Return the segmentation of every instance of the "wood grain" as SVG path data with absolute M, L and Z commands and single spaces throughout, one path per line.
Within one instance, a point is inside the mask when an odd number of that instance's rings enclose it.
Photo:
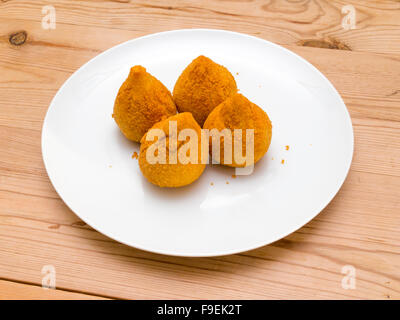
M 17 299 L 30 300 L 96 300 L 105 299 L 105 298 L 87 295 L 79 293 L 71 292 L 60 290 L 46 289 L 33 285 L 2 280 L 0 280 L 0 300 L 13 300 Z
M 400 3 L 396 1 L 263 1 L 259 0 L 183 1 L 51 1 L 57 11 L 57 30 L 41 29 L 42 8 L 48 1 L 10 0 L 0 3 L 0 276 L 0 298 L 53 298 L 41 292 L 41 270 L 44 265 L 54 265 L 57 271 L 57 291 L 49 293 L 62 300 L 78 293 L 113 298 L 149 299 L 154 298 L 269 298 L 278 299 L 289 298 L 400 299 L 400 22 Z M 351 114 L 355 136 L 355 153 L 350 173 L 342 189 L 328 207 L 314 220 L 293 234 L 269 246 L 241 254 L 215 258 L 177 258 L 148 253 L 119 244 L 96 232 L 77 218 L 65 205 L 51 186 L 42 162 L 40 145 L 41 125 L 49 103 L 63 82 L 80 66 L 105 49 L 129 39 L 150 33 L 181 28 L 198 28 L 202 27 L 227 29 L 250 34 L 281 44 L 307 59 L 325 74 L 342 96 Z M 357 29 L 343 31 L 341 9 L 344 4 L 353 4 L 357 13 Z M 341 269 L 345 265 L 353 265 L 357 271 L 356 290 L 343 290 Z
M 50 2 L 57 8 L 58 26 L 62 24 L 71 27 L 78 25 L 85 30 L 81 33 L 73 33 L 62 39 L 77 43 L 84 42 L 90 33 L 91 28 L 104 29 L 105 33 L 98 33 L 90 42 L 100 37 L 102 41 L 104 34 L 115 30 L 119 35 L 113 41 L 117 41 L 123 34 L 132 33 L 136 36 L 150 33 L 181 28 L 213 28 L 226 29 L 255 35 L 282 44 L 295 44 L 302 40 L 311 39 L 322 41 L 329 36 L 348 45 L 352 50 L 385 53 L 399 53 L 400 49 L 398 44 L 400 40 L 399 19 L 400 2 L 394 0 L 380 1 L 351 0 L 347 1 L 331 0 L 302 0 L 298 1 L 272 0 L 239 0 L 169 1 L 156 0 L 136 1 L 123 0 L 107 1 L 100 0 L 78 1 L 58 0 Z M 8 22 L 11 28 L 20 29 L 32 23 L 38 23 L 42 20 L 41 9 L 49 1 L 27 1 L 11 0 L 2 4 L 0 18 Z M 356 30 L 347 31 L 342 28 L 341 23 L 344 16 L 341 12 L 343 5 L 353 5 L 356 10 Z

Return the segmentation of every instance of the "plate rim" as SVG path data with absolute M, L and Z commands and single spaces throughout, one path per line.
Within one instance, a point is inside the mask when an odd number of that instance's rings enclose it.
M 93 229 L 111 239 L 128 246 L 134 248 L 148 252 L 170 256 L 194 258 L 207 257 L 213 257 L 230 255 L 257 249 L 274 243 L 282 239 L 295 232 L 307 224 L 323 211 L 332 201 L 336 196 L 342 187 L 349 173 L 354 155 L 354 130 L 350 114 L 340 94 L 328 78 L 315 66 L 304 58 L 292 51 L 278 44 L 272 42 L 252 35 L 223 29 L 197 28 L 191 29 L 179 29 L 159 32 L 149 34 L 128 40 L 111 47 L 93 57 L 72 73 L 59 88 L 48 106 L 43 122 L 41 130 L 41 148 L 42 158 L 47 175 L 53 187 L 64 204 L 78 217 Z M 45 136 L 45 131 L 49 113 L 55 103 L 56 99 L 61 93 L 66 85 L 75 78 L 78 73 L 88 65 L 98 58 L 113 51 L 121 47 L 137 41 L 167 34 L 180 33 L 189 33 L 191 32 L 210 32 L 225 33 L 248 38 L 253 40 L 260 41 L 284 51 L 298 59 L 304 63 L 320 76 L 339 99 L 343 108 L 344 108 L 346 120 L 350 126 L 351 141 L 349 141 L 351 148 L 351 154 L 343 177 L 336 190 L 326 203 L 325 203 L 308 218 L 304 221 L 297 224 L 289 231 L 272 241 L 267 241 L 262 243 L 238 249 L 225 250 L 218 253 L 203 253 L 191 254 L 175 252 L 170 250 L 161 250 L 145 248 L 140 245 L 134 245 L 123 240 L 119 239 L 119 237 L 111 232 L 100 231 L 88 218 L 84 218 L 75 210 L 71 206 L 62 196 L 51 177 L 46 159 Z

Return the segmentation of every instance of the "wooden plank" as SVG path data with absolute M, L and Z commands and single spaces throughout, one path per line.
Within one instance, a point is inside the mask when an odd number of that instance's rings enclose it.
M 40 22 L 42 18 L 41 9 L 46 1 L 13 0 L 0 3 L 0 136 L 0 278 L 41 286 L 41 270 L 44 265 L 53 265 L 57 272 L 57 288 L 97 296 L 116 298 L 217 298 L 345 298 L 400 299 L 400 221 L 399 217 L 400 197 L 400 64 L 399 45 L 400 3 L 396 1 L 302 1 L 298 2 L 276 1 L 172 1 L 167 4 L 163 1 L 52 1 L 57 10 L 57 30 L 42 30 Z M 324 73 L 343 97 L 351 114 L 355 132 L 355 152 L 350 174 L 339 194 L 318 217 L 295 233 L 269 246 L 241 254 L 215 258 L 177 258 L 148 253 L 119 244 L 98 233 L 78 219 L 65 205 L 51 186 L 42 162 L 40 144 L 42 122 L 49 103 L 60 86 L 76 69 L 102 51 L 116 44 L 145 34 L 172 29 L 196 27 L 223 28 L 255 35 L 282 44 L 308 60 Z M 341 28 L 341 7 L 345 4 L 354 4 L 357 14 L 357 29 L 346 31 Z M 15 297 L 34 296 L 43 289 L 34 286 L 0 281 Z M 353 265 L 357 272 L 356 290 L 346 290 L 341 287 L 343 265 Z M 27 40 L 22 46 L 12 46 L 8 40 L 9 34 L 21 30 L 27 31 Z M 306 46 L 347 47 L 352 50 L 324 49 Z
M 50 3 L 56 7 L 58 24 L 78 25 L 87 28 L 96 27 L 135 31 L 137 36 L 161 31 L 184 28 L 212 28 L 227 29 L 255 35 L 280 44 L 292 45 L 310 39 L 319 40 L 310 45 L 324 46 L 327 44 L 325 40 L 330 37 L 348 46 L 353 50 L 384 53 L 400 53 L 399 45 L 400 37 L 399 20 L 400 2 L 391 0 L 376 1 L 350 0 L 345 2 L 338 0 L 322 0 L 289 2 L 284 0 L 269 2 L 258 0 L 250 1 L 242 0 L 220 1 L 214 0 L 196 1 L 164 1 L 160 0 L 134 1 L 79 1 L 55 0 Z M 13 20 L 9 28 L 13 30 L 26 29 L 31 21 L 40 24 L 42 17 L 41 8 L 49 4 L 48 1 L 32 1 L 14 0 L 1 3 L 0 18 Z M 342 26 L 343 13 L 342 8 L 346 5 L 353 5 L 356 11 L 356 30 L 345 30 Z M 62 39 L 77 43 L 87 38 L 84 31 L 77 37 L 72 33 Z M 96 37 L 104 37 L 103 32 Z
M 0 300 L 64 300 L 104 300 L 105 298 L 87 295 L 84 294 L 55 289 L 46 289 L 33 285 L 26 284 L 13 282 L 4 280 L 0 280 Z
M 400 259 L 399 222 L 397 218 L 400 183 L 397 177 L 352 171 L 342 190 L 328 208 L 313 221 L 292 235 L 272 245 L 246 253 L 227 257 L 196 259 L 176 258 L 147 253 L 119 244 L 99 234 L 90 228 L 77 223 L 78 219 L 71 213 L 57 215 L 46 205 L 47 199 L 8 191 L 0 193 L 2 205 L 0 220 L 0 269 L 3 276 L 35 283 L 41 279 L 40 271 L 44 265 L 54 265 L 57 271 L 57 284 L 62 288 L 113 297 L 128 298 L 293 298 L 400 298 L 400 280 L 399 275 Z M 357 268 L 357 290 L 344 290 L 341 286 L 341 267 L 350 264 Z M 31 213 L 29 209 L 22 210 L 18 203 L 30 204 L 41 211 Z M 42 214 L 41 208 L 48 209 Z M 61 200 L 53 200 L 61 205 Z

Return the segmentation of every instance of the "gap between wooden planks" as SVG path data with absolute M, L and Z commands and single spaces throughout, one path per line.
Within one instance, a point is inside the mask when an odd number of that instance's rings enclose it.
M 23 300 L 92 300 L 97 299 L 95 300 L 106 299 L 101 297 L 87 295 L 79 293 L 72 292 L 56 289 L 45 289 L 36 285 L 14 282 L 4 280 L 0 280 L 0 300 L 12 300 L 16 299 Z

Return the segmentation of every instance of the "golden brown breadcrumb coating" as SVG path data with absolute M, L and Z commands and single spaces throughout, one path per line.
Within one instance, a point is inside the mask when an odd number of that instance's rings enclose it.
M 176 83 L 173 92 L 173 98 L 179 112 L 191 112 L 201 127 L 212 110 L 230 96 L 237 92 L 237 88 L 235 80 L 231 73 L 225 67 L 214 62 L 210 59 L 204 56 L 200 56 L 191 62 L 181 74 Z
M 241 94 L 237 93 L 226 100 L 215 108 L 210 114 L 204 124 L 203 128 L 211 130 L 214 128 L 220 131 L 226 128 L 230 129 L 232 134 L 232 142 L 233 138 L 234 129 L 242 129 L 242 150 L 238 151 L 246 155 L 246 129 L 254 129 L 254 163 L 261 159 L 267 151 L 270 145 L 272 134 L 272 124 L 267 114 L 259 107 L 255 104 L 251 102 Z M 217 159 L 215 154 L 212 155 L 213 159 L 222 164 L 233 167 L 242 167 L 246 165 L 236 163 L 233 155 L 235 151 L 232 145 L 232 164 L 225 163 L 224 158 L 224 139 L 220 140 L 220 155 Z M 210 137 L 210 152 L 212 153 L 212 140 Z
M 201 162 L 201 128 L 190 113 L 180 113 L 159 122 L 154 125 L 151 129 L 161 129 L 165 134 L 166 156 L 166 164 L 157 163 L 151 164 L 146 157 L 146 153 L 151 145 L 159 141 L 156 137 L 154 141 L 146 141 L 150 131 L 142 138 L 139 156 L 139 163 L 140 169 L 148 181 L 161 187 L 180 187 L 190 184 L 199 178 L 205 169 L 205 163 L 209 154 L 206 154 L 206 160 Z M 177 144 L 171 148 L 171 155 L 176 156 L 177 162 L 173 164 L 169 154 L 170 135 L 172 135 L 169 126 L 170 121 L 176 121 L 178 135 L 184 129 L 193 129 L 196 135 L 198 149 L 196 163 L 182 164 L 178 155 L 180 151 L 184 151 L 182 148 L 188 141 L 177 141 Z
M 134 66 L 131 69 L 128 77 L 122 85 L 115 100 L 113 117 L 123 134 L 130 140 L 139 142 L 148 129 L 161 120 L 177 113 L 177 111 L 170 92 L 158 79 L 146 72 L 145 68 L 141 66 Z

